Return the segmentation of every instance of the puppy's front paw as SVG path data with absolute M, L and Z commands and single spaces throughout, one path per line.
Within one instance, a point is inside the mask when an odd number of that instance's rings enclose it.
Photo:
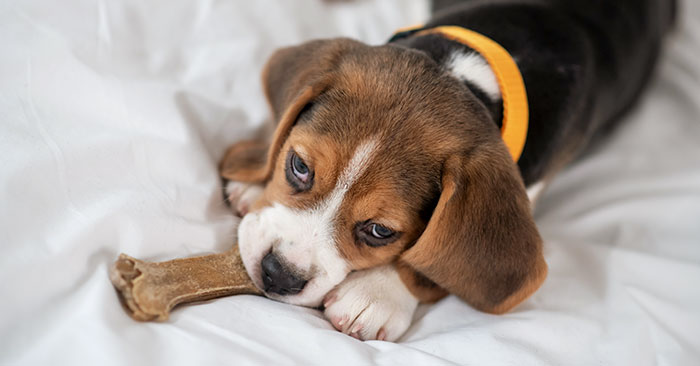
M 237 216 L 242 217 L 249 212 L 251 205 L 262 195 L 263 189 L 263 185 L 232 181 L 227 181 L 225 189 L 226 199 L 230 204 L 233 211 Z
M 346 279 L 327 295 L 324 301 L 325 315 L 337 330 L 362 340 L 382 340 L 393 341 L 399 338 L 407 329 L 411 323 L 418 301 L 409 291 L 403 283 L 394 267 L 389 265 L 355 272 L 348 275 Z

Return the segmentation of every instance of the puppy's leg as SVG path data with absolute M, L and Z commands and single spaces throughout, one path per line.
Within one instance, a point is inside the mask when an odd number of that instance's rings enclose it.
M 230 203 L 235 214 L 240 217 L 245 215 L 262 194 L 264 181 L 260 179 L 266 168 L 266 156 L 268 147 L 265 143 L 254 141 L 242 141 L 230 146 L 220 164 L 219 169 L 224 182 L 225 199 Z
M 342 332 L 363 340 L 381 340 L 394 341 L 404 334 L 411 322 L 419 300 L 412 294 L 403 282 L 394 265 L 385 265 L 379 267 L 354 272 L 349 274 L 346 279 L 327 295 L 324 301 L 325 315 L 331 322 L 335 328 Z
M 233 181 L 227 181 L 225 188 L 225 198 L 230 204 L 235 215 L 242 217 L 249 212 L 251 206 L 262 194 L 264 189 L 263 185 L 259 184 Z

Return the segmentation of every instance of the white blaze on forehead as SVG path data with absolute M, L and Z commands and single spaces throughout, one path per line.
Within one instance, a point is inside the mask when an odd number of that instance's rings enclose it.
M 339 177 L 333 190 L 328 197 L 323 203 L 321 209 L 327 214 L 334 215 L 340 207 L 346 193 L 363 173 L 369 164 L 379 143 L 375 139 L 371 139 L 360 144 L 356 149 L 352 157 Z

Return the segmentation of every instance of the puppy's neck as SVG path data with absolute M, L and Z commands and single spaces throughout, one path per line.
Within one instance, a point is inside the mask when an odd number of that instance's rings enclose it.
M 495 123 L 501 128 L 503 116 L 503 107 L 500 89 L 495 75 L 490 65 L 479 53 L 467 46 L 435 34 L 406 38 L 393 42 L 399 45 L 419 50 L 425 53 L 467 87 L 484 105 L 491 114 Z

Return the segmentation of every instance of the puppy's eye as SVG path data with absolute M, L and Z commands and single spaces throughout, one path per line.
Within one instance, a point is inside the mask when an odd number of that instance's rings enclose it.
M 291 162 L 293 174 L 300 180 L 303 182 L 307 182 L 309 177 L 309 170 L 307 166 L 301 159 L 298 155 L 294 154 Z
M 383 226 L 377 224 L 374 224 L 370 225 L 370 234 L 374 237 L 378 239 L 384 239 L 389 237 L 393 235 L 394 233 L 393 231 Z
M 382 225 L 369 221 L 357 223 L 355 229 L 355 236 L 360 241 L 371 247 L 378 247 L 386 245 L 396 240 L 400 235 L 400 234 Z
M 286 179 L 290 185 L 297 193 L 309 190 L 313 184 L 313 179 L 314 175 L 313 172 L 299 156 L 292 150 L 290 150 L 287 157 L 287 162 L 285 172 Z

